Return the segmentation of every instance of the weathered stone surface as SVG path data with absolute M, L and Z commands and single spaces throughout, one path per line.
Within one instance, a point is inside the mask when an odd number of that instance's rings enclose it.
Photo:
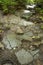
M 30 53 L 26 51 L 23 49 L 21 49 L 21 50 L 16 53 L 15 53 L 18 59 L 21 64 L 29 64 L 27 63 L 32 62 L 33 58 Z M 30 58 L 31 58 L 31 59 L 30 60 Z
M 43 22 L 40 27 L 42 30 L 43 28 Z
M 43 38 L 41 41 L 41 44 L 43 44 Z
M 0 44 L 0 50 L 4 50 L 4 45 L 1 41 Z
M 23 34 L 24 33 L 22 29 L 19 27 L 17 27 L 16 32 L 18 34 Z
M 30 32 L 28 32 L 23 35 L 22 34 L 22 39 L 30 41 L 32 41 L 32 38 L 33 34 L 30 30 Z
M 22 21 L 18 23 L 20 26 L 26 26 L 33 25 L 35 24 L 30 21 L 26 21 L 22 19 Z
M 5 31 L 5 35 L 3 39 L 3 41 L 7 49 L 9 49 L 9 50 L 13 48 L 16 55 L 18 59 L 21 64 L 25 64 L 25 65 L 28 64 L 29 62 L 32 62 L 33 59 L 33 56 L 34 54 L 37 54 L 38 51 L 36 52 L 36 51 L 39 47 L 39 45 L 43 43 L 43 30 L 41 29 L 39 24 L 36 24 L 30 21 L 26 21 L 27 20 L 21 19 L 19 16 L 18 17 L 14 15 L 7 15 L 7 16 L 3 16 L 2 19 L 0 19 L 1 20 L 1 22 L 4 22 L 5 24 L 3 24 L 3 27 L 8 27 L 8 23 L 10 25 L 10 30 L 7 31 Z M 37 59 L 38 58 L 38 55 L 35 55 L 34 59 Z M 34 48 L 31 47 L 31 46 L 34 46 Z M 35 47 L 36 45 L 37 47 Z M 34 48 L 36 48 L 35 50 Z M 19 46 L 19 49 L 18 49 Z M 31 51 L 31 54 L 30 54 Z M 15 50 L 15 49 L 17 49 Z M 18 50 L 16 51 L 16 50 Z M 4 21 L 3 21 L 4 20 Z M 7 25 L 6 24 L 7 24 Z M 0 27 L 1 28 L 1 27 Z M 18 34 L 19 34 L 19 35 Z M 32 55 L 31 54 L 32 54 Z
M 25 11 L 22 13 L 27 14 L 32 13 L 28 10 L 23 10 Z
M 7 48 L 9 49 L 17 47 L 21 44 L 21 40 L 20 42 L 17 38 L 16 40 L 16 35 L 13 34 L 15 33 L 7 33 L 7 34 L 3 39 L 3 41 Z
M 21 64 L 28 64 L 32 62 L 33 61 L 33 57 L 34 55 L 34 59 L 38 58 L 39 55 L 38 54 L 39 50 L 33 51 L 28 51 L 30 50 L 27 51 L 23 49 L 19 50 L 19 51 L 15 53 L 18 59 Z

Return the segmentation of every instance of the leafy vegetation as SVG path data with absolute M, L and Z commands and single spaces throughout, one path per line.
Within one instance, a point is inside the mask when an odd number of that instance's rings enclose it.
M 9 11 L 10 10 L 11 13 L 11 10 L 13 11 L 14 10 L 17 9 L 17 7 L 19 7 L 19 6 L 25 6 L 25 4 L 27 3 L 27 0 L 0 0 L 0 7 L 3 10 L 4 13 L 8 13 Z M 10 9 L 12 9 L 10 10 Z
M 35 11 L 36 9 L 36 12 L 43 15 L 43 0 L 34 0 L 36 5 L 37 5 Z
M 0 9 L 3 10 L 4 13 L 13 12 L 14 13 L 16 9 L 21 7 L 25 7 L 26 4 L 34 4 L 35 3 L 39 5 L 39 7 L 41 6 L 43 9 L 43 0 L 0 0 Z M 40 8 L 38 8 L 35 10 L 38 10 L 39 12 Z M 41 12 L 43 13 L 43 10 L 40 11 Z
M 17 2 L 10 0 L 0 0 L 0 6 L 4 13 L 8 13 L 9 11 L 9 6 L 13 6 L 13 8 L 16 4 L 17 6 Z
M 30 4 L 34 4 L 36 2 L 33 0 L 27 0 L 27 3 Z

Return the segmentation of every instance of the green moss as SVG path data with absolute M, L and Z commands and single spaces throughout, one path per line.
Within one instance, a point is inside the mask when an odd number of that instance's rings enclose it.
M 43 22 L 43 16 L 40 16 L 40 17 Z
M 39 39 L 41 37 L 39 36 L 34 36 L 31 38 L 35 39 Z
M 41 29 L 43 29 L 43 25 L 41 25 Z

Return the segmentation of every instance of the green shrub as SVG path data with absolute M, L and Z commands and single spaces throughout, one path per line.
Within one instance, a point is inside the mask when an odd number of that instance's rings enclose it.
M 26 4 L 26 0 L 0 0 L 0 7 L 3 11 L 4 13 L 8 13 L 9 11 L 10 10 L 11 12 L 12 8 L 14 12 L 15 9 L 14 8 L 19 6 L 16 5 L 22 6 L 20 5 L 25 5 Z M 8 8 L 11 6 L 12 6 L 11 10 Z
M 9 10 L 9 6 L 12 6 L 13 7 L 17 5 L 17 2 L 16 2 L 12 0 L 0 0 L 0 7 L 3 11 L 4 13 L 8 13 L 10 9 Z

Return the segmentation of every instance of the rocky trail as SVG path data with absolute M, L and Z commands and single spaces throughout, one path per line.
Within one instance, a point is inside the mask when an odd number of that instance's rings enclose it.
M 8 14 L 7 16 L 6 15 L 2 15 L 2 13 L 0 13 L 0 29 L 2 28 L 2 30 L 4 30 L 4 33 L 3 33 L 3 40 L 2 41 L 7 49 L 14 49 L 15 50 L 15 54 L 17 57 L 20 63 L 23 65 L 25 64 L 27 64 L 31 62 L 35 59 L 36 60 L 39 57 L 39 52 L 40 50 L 39 47 L 40 45 L 43 45 L 43 20 L 40 20 L 37 15 L 37 17 L 35 17 L 36 15 L 33 16 L 31 15 L 30 17 L 30 14 L 32 14 L 32 12 L 30 12 L 29 10 L 24 10 L 24 14 L 22 13 L 21 15 L 20 12 L 16 12 L 15 15 L 12 14 Z M 26 18 L 30 18 L 27 20 Z M 30 65 L 32 65 L 31 63 Z M 28 12 L 26 13 L 26 12 Z M 34 21 L 36 21 L 34 22 Z M 42 49 L 43 50 L 43 48 Z M 30 58 L 32 58 L 30 59 Z M 28 13 L 29 13 L 29 14 Z M 22 15 L 23 14 L 23 15 Z M 28 15 L 27 14 L 28 14 Z M 28 16 L 29 16 L 29 17 Z M 33 17 L 34 17 L 34 18 Z M 36 22 L 37 21 L 37 22 Z M 1 30 L 0 30 L 1 31 Z M 42 55 L 43 56 L 43 55 Z M 34 58 L 33 57 L 34 57 Z M 37 61 L 38 62 L 38 61 Z M 34 65 L 35 65 L 35 64 Z

